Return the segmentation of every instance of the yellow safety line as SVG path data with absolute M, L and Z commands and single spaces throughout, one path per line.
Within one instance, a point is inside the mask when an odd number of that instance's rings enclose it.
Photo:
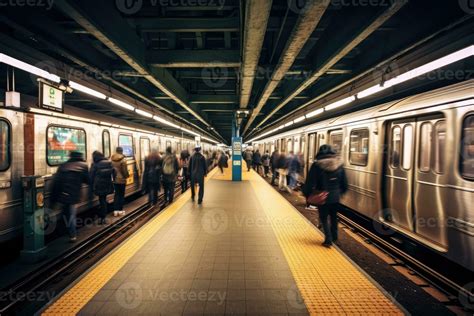
M 256 195 L 270 222 L 291 270 L 307 309 L 311 315 L 322 314 L 370 314 L 399 315 L 403 314 L 386 292 L 384 293 L 338 250 L 322 247 L 323 236 L 304 218 L 298 212 L 291 204 L 254 172 L 244 175 L 251 183 Z
M 70 289 L 43 312 L 43 315 L 76 315 L 100 290 L 143 246 L 147 242 L 156 234 L 158 230 L 166 224 L 168 220 L 174 216 L 187 202 L 191 194 L 189 191 L 180 196 L 176 201 L 145 225 L 117 248 L 117 249 L 84 276 Z M 217 170 L 212 170 L 206 180 L 210 179 Z

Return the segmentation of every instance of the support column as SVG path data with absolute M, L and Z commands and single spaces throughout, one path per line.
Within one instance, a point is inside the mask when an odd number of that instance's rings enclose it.
M 233 133 L 232 142 L 232 181 L 242 181 L 242 139 L 239 135 L 239 126 L 234 118 L 232 125 L 232 135 Z

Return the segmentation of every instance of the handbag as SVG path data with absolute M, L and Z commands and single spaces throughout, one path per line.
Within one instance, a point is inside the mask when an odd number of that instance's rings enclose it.
M 324 205 L 326 202 L 329 192 L 325 191 L 313 191 L 307 198 L 307 200 L 308 204 L 318 206 Z

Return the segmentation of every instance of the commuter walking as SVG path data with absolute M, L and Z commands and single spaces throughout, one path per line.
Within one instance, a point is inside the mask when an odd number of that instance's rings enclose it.
M 264 170 L 264 177 L 267 178 L 268 176 L 270 164 L 270 156 L 268 150 L 267 150 L 262 157 L 262 163 Z
M 283 154 L 280 154 L 278 160 L 277 165 L 279 177 L 279 184 L 278 186 L 281 191 L 285 190 L 291 193 L 290 189 L 287 185 L 287 177 L 288 173 L 289 161 L 285 154 L 281 153 Z
M 255 171 L 259 174 L 261 174 L 261 167 L 262 163 L 261 159 L 261 155 L 258 149 L 254 152 L 253 157 L 253 162 Z
M 228 167 L 228 160 L 229 158 L 225 152 L 221 152 L 218 162 L 218 166 L 221 172 L 221 174 L 224 174 L 224 170 L 223 169 Z
M 180 158 L 179 157 L 181 169 L 181 188 L 183 194 L 187 189 L 187 187 L 189 180 L 189 163 L 190 155 L 187 149 L 181 151 Z
M 93 159 L 93 162 L 91 166 L 90 176 L 91 184 L 94 194 L 98 196 L 100 205 L 98 214 L 99 220 L 99 225 L 105 224 L 105 220 L 108 209 L 107 200 L 107 195 L 108 195 L 114 192 L 113 181 L 113 175 L 114 169 L 111 162 L 99 151 L 94 151 L 92 155 Z
M 272 174 L 272 176 L 271 185 L 275 185 L 275 181 L 278 176 L 278 165 L 279 157 L 280 155 L 278 150 L 276 148 L 272 154 L 270 159 L 270 163 Z
M 174 190 L 179 169 L 179 165 L 176 156 L 172 152 L 172 148 L 167 146 L 165 155 L 163 159 L 162 170 L 162 176 L 165 198 L 164 205 L 165 207 L 167 203 L 171 204 L 174 199 Z
M 81 195 L 81 188 L 82 184 L 89 184 L 89 173 L 87 165 L 81 152 L 71 151 L 69 160 L 58 167 L 57 172 L 54 177 L 53 184 L 52 203 L 59 203 L 62 209 L 71 242 L 75 242 L 77 239 L 76 216 L 76 204 L 80 201 Z
M 300 163 L 298 156 L 293 154 L 293 152 L 290 152 L 289 165 L 289 180 L 290 178 L 289 185 L 290 189 L 294 190 L 296 188 L 297 182 L 297 178 L 301 168 Z
M 247 167 L 248 171 L 249 172 L 252 166 L 253 156 L 252 151 L 248 150 L 247 149 L 244 153 L 244 159 L 246 162 Z
M 307 177 L 303 193 L 310 202 L 313 198 L 318 201 L 319 218 L 324 231 L 325 239 L 322 246 L 330 247 L 333 242 L 337 242 L 338 237 L 337 216 L 337 210 L 341 196 L 348 191 L 348 183 L 344 168 L 341 160 L 337 157 L 336 152 L 332 149 L 330 145 L 322 145 L 319 149 L 316 160 L 311 167 Z M 330 217 L 330 224 L 327 222 Z
M 123 154 L 123 147 L 116 147 L 116 153 L 112 155 L 111 159 L 114 170 L 114 187 L 115 191 L 114 202 L 114 216 L 126 215 L 123 209 L 125 194 L 126 184 L 127 180 L 130 175 L 128 170 L 126 158 Z
M 157 149 L 153 149 L 150 154 L 146 157 L 145 162 L 145 167 L 143 177 L 143 185 L 144 191 L 148 193 L 149 197 L 149 203 L 152 205 L 156 205 L 158 202 L 158 194 L 160 190 L 161 179 L 162 169 L 162 158 Z
M 200 153 L 201 147 L 197 146 L 195 149 L 195 153 L 191 156 L 189 164 L 191 184 L 191 189 L 192 199 L 193 203 L 195 199 L 195 188 L 196 184 L 199 185 L 198 204 L 202 204 L 204 193 L 204 179 L 207 175 L 207 169 L 206 160 L 204 156 Z

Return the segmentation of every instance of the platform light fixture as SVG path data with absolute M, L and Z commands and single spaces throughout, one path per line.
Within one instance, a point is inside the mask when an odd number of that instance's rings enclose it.
M 121 107 L 128 110 L 133 111 L 135 110 L 135 107 L 129 104 L 117 99 L 108 97 L 108 101 L 110 101 L 112 103 Z
M 383 86 L 379 84 L 366 89 L 358 93 L 357 94 L 357 98 L 360 99 L 371 95 L 379 92 L 389 87 L 385 86 Z
M 288 122 L 282 126 L 285 128 L 291 126 L 294 124 L 294 121 L 289 121 L 291 122 Z
M 153 114 L 143 110 L 139 109 L 135 109 L 135 112 L 140 115 L 145 117 L 152 118 L 153 116 Z
M 300 117 L 299 117 L 295 119 L 294 118 L 294 123 L 298 123 L 305 120 L 306 118 L 306 116 L 304 115 Z
M 332 103 L 324 107 L 325 112 L 326 111 L 329 111 L 347 104 L 355 100 L 356 99 L 355 95 L 348 97 Z
M 73 89 L 101 99 L 105 100 L 107 97 L 106 95 L 93 89 L 92 89 L 80 84 L 73 81 L 69 81 L 69 87 L 71 87 Z
M 178 129 L 179 129 L 181 128 L 177 125 L 162 118 L 156 115 L 152 117 L 154 118 L 153 119 L 161 123 L 172 127 Z
M 310 112 L 305 115 L 307 119 L 308 118 L 311 118 L 320 114 L 324 112 L 324 108 L 320 108 L 315 110 L 311 112 Z
M 61 79 L 60 77 L 54 74 L 52 74 L 46 71 L 35 66 L 29 64 L 22 61 L 9 56 L 2 53 L 0 53 L 0 62 L 4 63 L 13 67 L 17 68 L 35 75 L 42 78 L 49 80 L 53 82 L 60 83 Z
M 181 130 L 188 133 L 196 136 L 200 136 L 199 134 L 195 132 L 185 128 L 181 127 Z

